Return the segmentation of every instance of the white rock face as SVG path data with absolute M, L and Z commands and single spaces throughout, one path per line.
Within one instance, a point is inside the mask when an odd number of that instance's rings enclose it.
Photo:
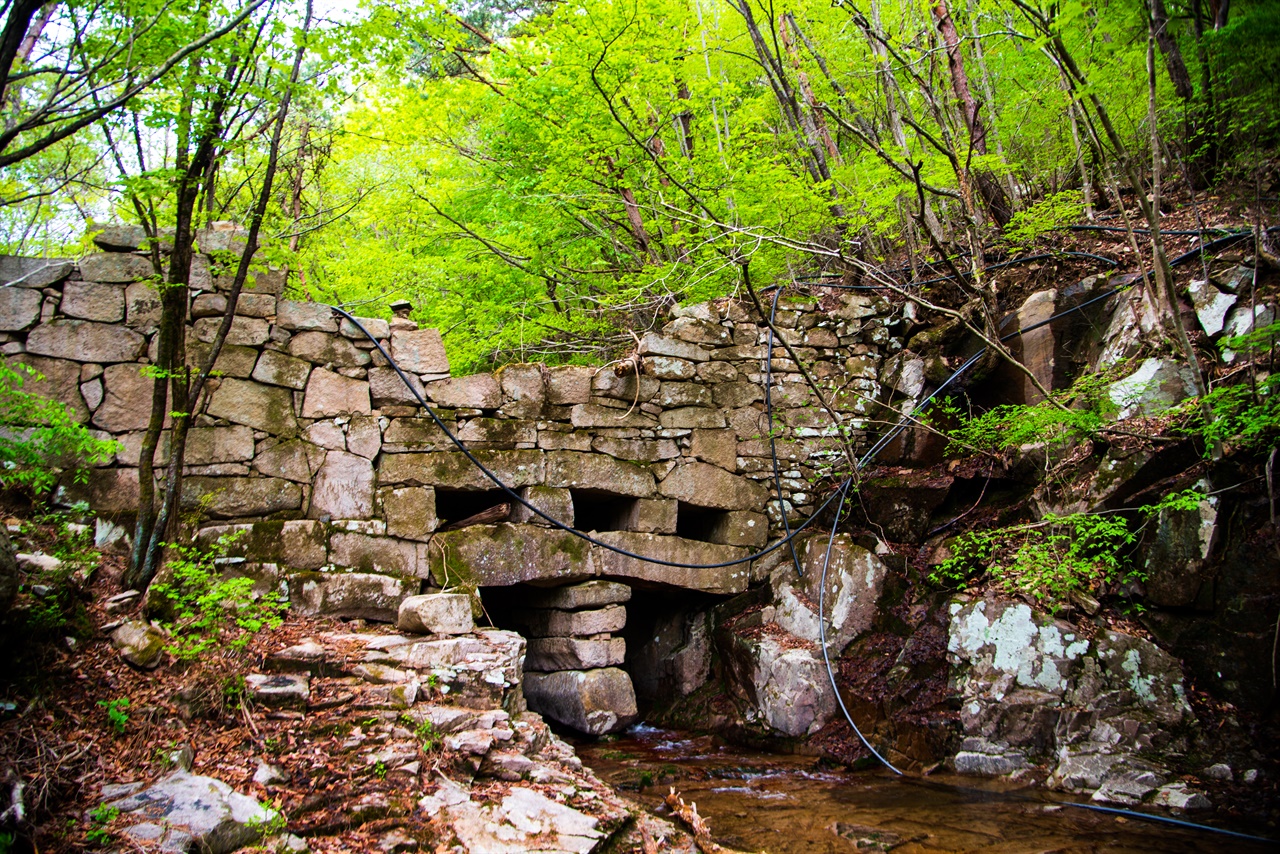
M 198 850 L 216 854 L 226 854 L 252 842 L 261 836 L 261 828 L 277 816 L 277 811 L 261 805 L 253 798 L 236 792 L 220 780 L 178 771 L 158 781 L 147 789 L 109 804 L 125 814 L 134 813 L 148 820 L 127 828 L 124 832 L 138 841 L 162 841 L 167 850 Z
M 597 820 L 555 801 L 530 788 L 516 786 L 499 803 L 483 804 L 472 801 L 467 790 L 442 777 L 437 793 L 419 800 L 419 806 L 429 815 L 445 819 L 466 851 L 488 854 L 587 854 L 595 849 L 605 835 L 597 829 Z
M 1223 293 L 1207 281 L 1195 280 L 1187 288 L 1201 326 L 1207 335 L 1214 336 L 1223 330 L 1227 313 L 1236 303 L 1239 298 L 1234 294 Z
M 1194 394 L 1194 380 L 1189 367 L 1167 359 L 1148 358 L 1129 376 L 1112 384 L 1108 391 L 1108 397 L 1118 408 L 1117 417 L 1121 420 L 1136 416 L 1152 416 L 1157 415 Z

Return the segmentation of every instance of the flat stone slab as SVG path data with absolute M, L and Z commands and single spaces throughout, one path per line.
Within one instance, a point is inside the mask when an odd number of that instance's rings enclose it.
M 597 829 L 597 820 L 570 807 L 559 803 L 532 789 L 520 786 L 514 787 L 498 803 L 484 804 L 472 801 L 467 790 L 443 778 L 436 793 L 420 800 L 419 805 L 425 813 L 440 820 L 449 827 L 462 845 L 462 850 L 488 854 L 587 854 L 598 847 L 605 835 Z
M 139 841 L 159 843 L 162 850 L 182 851 L 195 850 L 212 854 L 225 854 L 252 843 L 261 836 L 262 827 L 270 823 L 279 813 L 258 803 L 254 798 L 235 792 L 230 786 L 214 778 L 176 771 L 145 790 L 107 804 L 121 812 L 144 820 L 124 830 L 125 834 Z
M 276 674 L 251 674 L 246 677 L 246 687 L 253 700 L 261 705 L 273 708 L 289 708 L 301 710 L 306 709 L 310 694 L 309 677 L 306 673 L 278 673 Z
M 529 591 L 524 602 L 530 607 L 569 610 L 579 610 L 589 608 L 597 608 L 607 605 L 624 603 L 630 600 L 632 593 L 631 588 L 621 583 L 598 580 L 551 589 Z
M 619 605 L 611 605 L 602 609 L 579 611 L 566 611 L 550 609 L 532 609 L 522 612 L 519 617 L 532 637 L 584 637 L 620 631 L 626 625 L 626 609 Z
M 613 667 L 588 670 L 525 674 L 524 693 L 530 709 L 581 732 L 597 736 L 619 731 L 631 724 L 638 716 L 633 685 L 628 674 L 620 669 Z
M 622 664 L 625 658 L 626 644 L 624 638 L 588 639 L 551 637 L 547 638 L 533 638 L 528 641 L 525 662 L 525 670 L 544 672 L 567 670 L 579 670 L 608 667 Z

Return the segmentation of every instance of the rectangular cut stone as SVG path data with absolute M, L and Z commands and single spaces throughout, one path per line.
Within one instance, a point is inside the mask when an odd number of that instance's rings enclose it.
M 335 333 L 339 330 L 332 308 L 324 304 L 287 300 L 280 300 L 277 306 L 277 325 L 291 331 L 317 331 Z
M 275 478 L 219 477 L 185 477 L 182 482 L 182 507 L 191 509 L 200 508 L 212 518 L 230 518 L 264 516 L 287 511 L 298 511 L 301 507 L 301 487 L 297 484 Z
M 517 444 L 531 444 L 537 441 L 537 431 L 534 422 L 524 420 L 489 418 L 474 418 L 461 425 L 457 435 L 469 447 L 485 447 L 497 449 L 514 449 Z
M 305 418 L 324 418 L 342 415 L 370 415 L 371 410 L 368 381 L 350 378 L 324 369 L 317 369 L 312 371 L 306 385 L 304 401 L 301 414 Z
M 231 427 L 193 428 L 189 431 L 186 445 L 184 462 L 189 465 L 204 465 L 218 463 L 247 461 L 253 458 L 255 447 L 252 429 L 246 426 L 233 426 Z
M 660 387 L 657 403 L 664 408 L 671 408 L 688 406 L 711 407 L 715 405 L 711 389 L 706 386 L 695 383 L 675 382 L 663 382 Z
M 655 428 L 659 426 L 656 419 L 638 410 L 627 413 L 626 409 L 616 409 L 592 403 L 573 405 L 571 412 L 571 423 L 575 428 L 619 427 Z
M 659 416 L 659 421 L 662 427 L 668 429 L 713 428 L 724 428 L 727 424 L 725 416 L 720 410 L 702 407 L 688 406 L 662 412 Z
M 681 455 L 674 441 L 667 439 L 625 439 L 597 435 L 591 442 L 591 449 L 624 460 L 647 463 L 676 458 Z
M 264 319 L 238 316 L 233 318 L 229 332 L 225 340 L 229 344 L 248 346 L 256 346 L 264 343 L 269 339 L 270 328 Z M 196 339 L 205 343 L 212 343 L 222 322 L 222 317 L 207 317 L 196 320 L 193 326 L 193 333 Z
M 61 313 L 70 317 L 107 323 L 117 323 L 125 318 L 125 299 L 124 288 L 120 285 L 72 281 L 66 283 L 63 288 L 63 295 L 59 307 Z
M 26 348 L 29 353 L 83 362 L 106 363 L 134 361 L 145 352 L 146 338 L 134 331 L 124 327 L 81 320 L 54 320 L 34 328 L 28 335 Z
M 679 358 L 694 362 L 706 362 L 710 357 L 709 351 L 699 345 L 673 338 L 668 338 L 652 332 L 645 335 L 641 340 L 639 351 L 641 355 L 668 356 Z
M 690 453 L 698 459 L 720 467 L 731 472 L 736 471 L 737 443 L 736 437 L 732 430 L 717 430 L 695 429 L 692 434 Z
M 598 640 L 571 638 L 551 637 L 547 638 L 533 638 L 528 641 L 525 663 L 525 669 L 530 671 L 547 672 L 566 670 L 578 670 L 621 665 L 625 660 L 626 641 L 620 637 Z
M 628 674 L 620 668 L 611 668 L 527 674 L 524 690 L 530 709 L 549 719 L 590 735 L 597 736 L 623 730 L 637 719 L 634 688 Z
M 706 463 L 690 462 L 676 467 L 659 485 L 658 489 L 661 495 L 679 500 L 698 507 L 727 510 L 762 510 L 769 496 L 767 490 L 759 484 Z
M 507 586 L 527 581 L 588 579 L 595 574 L 587 543 L 570 533 L 544 527 L 505 523 L 492 526 L 479 525 L 437 533 L 427 551 L 433 582 L 443 588 L 462 586 Z
M 329 545 L 329 559 L 332 564 L 368 572 L 392 573 L 422 577 L 426 574 L 425 568 L 419 566 L 419 543 L 394 538 L 338 531 L 331 535 Z
M 269 293 L 253 293 L 242 291 L 237 301 L 235 313 L 242 316 L 263 318 L 267 318 L 277 313 L 277 298 Z
M 404 599 L 399 609 L 397 628 L 407 632 L 452 635 L 467 634 L 474 628 L 471 599 L 468 594 L 450 594 L 440 593 L 415 596 Z
M 23 372 L 23 390 L 44 397 L 60 401 L 68 406 L 68 412 L 77 423 L 89 421 L 90 413 L 79 389 L 82 365 L 61 359 L 46 358 L 26 353 L 5 359 L 11 365 L 24 365 L 38 372 L 41 379 Z M 149 413 L 149 399 L 147 405 Z
M 407 453 L 387 455 L 382 458 L 379 474 L 380 483 L 384 485 L 397 485 L 402 484 L 476 490 L 497 489 L 496 485 L 461 452 L 439 452 L 435 453 Z M 533 450 L 501 451 L 481 450 L 473 454 L 504 483 L 513 488 L 542 484 L 544 480 L 544 461 L 542 452 Z
M 544 429 L 539 431 L 538 442 L 538 447 L 545 450 L 567 450 L 587 452 L 592 450 L 592 437 L 590 433 L 585 432 L 566 431 L 562 432 Z
M 53 285 L 69 276 L 75 267 L 73 261 L 61 259 L 0 255 L 0 285 L 36 290 Z
M 546 381 L 546 402 L 552 405 L 567 405 L 584 404 L 590 401 L 592 376 L 595 372 L 594 368 L 582 366 L 560 366 L 548 369 Z
M 639 499 L 631 503 L 625 512 L 620 527 L 629 532 L 645 533 L 674 534 L 677 529 L 678 501 L 671 499 Z
M 127 286 L 125 291 L 126 301 L 126 324 L 132 327 L 145 328 L 152 327 L 158 324 L 161 314 L 161 305 L 160 298 L 152 282 L 136 282 Z
M 384 574 L 327 572 L 295 574 L 288 579 L 291 602 L 301 613 L 351 619 L 365 619 L 391 623 L 396 621 L 400 602 L 410 595 L 417 595 L 421 586 L 421 580 Z
M 764 512 L 744 511 L 730 511 L 720 514 L 711 525 L 706 535 L 706 539 L 711 542 L 727 545 L 757 548 L 764 546 L 768 539 L 768 520 Z
M 392 357 L 401 368 L 407 372 L 415 374 L 441 374 L 448 375 L 450 368 L 440 334 L 436 329 L 412 330 L 393 329 L 390 336 Z
M 624 603 L 630 600 L 632 595 L 631 588 L 624 584 L 601 580 L 594 580 L 577 584 L 547 589 L 533 589 L 528 591 L 523 600 L 526 606 L 534 608 L 547 608 L 571 611 Z
M 383 434 L 384 450 L 389 453 L 398 453 L 452 449 L 456 447 L 434 420 L 428 417 L 394 418 Z M 443 422 L 452 430 L 455 426 L 451 421 Z
M 264 521 L 245 524 L 205 526 L 197 535 L 197 542 L 205 546 L 210 546 L 225 534 L 240 532 L 234 543 L 228 547 L 228 556 L 249 557 L 258 562 L 271 563 L 302 570 L 317 569 L 327 563 L 327 529 L 322 523 L 309 520 L 292 520 L 288 521 Z
M 293 409 L 293 393 L 288 389 L 236 379 L 225 379 L 213 394 L 207 411 L 210 416 L 225 419 L 261 430 L 276 436 L 290 436 L 297 434 L 297 424 Z
M 428 541 L 439 524 L 436 510 L 434 489 L 430 487 L 400 487 L 396 488 L 385 488 L 379 491 L 380 500 L 389 535 L 411 540 Z
M 43 301 L 43 297 L 40 291 L 18 287 L 0 287 L 0 331 L 15 331 L 25 329 L 40 318 Z
M 229 344 L 225 344 L 219 354 L 214 366 L 214 372 L 224 377 L 247 378 L 251 376 L 258 357 L 258 352 L 255 348 Z M 187 362 L 194 369 L 199 369 L 207 359 L 211 349 L 211 345 L 198 341 L 188 341 Z
M 516 619 L 522 622 L 532 637 L 583 637 L 620 631 L 626 624 L 626 609 L 620 605 L 611 605 L 597 610 L 569 611 L 550 609 L 531 609 L 522 611 Z
M 368 372 L 372 405 L 377 408 L 386 405 L 401 405 L 420 406 L 419 400 L 396 371 L 389 367 L 371 367 Z M 426 390 L 420 379 L 415 375 L 406 373 L 406 377 L 418 394 L 426 398 Z
M 502 405 L 502 391 L 498 381 L 493 374 L 483 373 L 462 377 L 443 379 L 427 384 L 426 391 L 432 401 L 443 408 L 496 409 Z
M 369 337 L 364 332 L 368 332 L 374 339 L 385 340 L 389 338 L 390 328 L 388 321 L 382 319 L 356 316 L 355 320 L 363 327 L 363 331 L 354 323 L 346 318 L 341 318 L 339 322 L 339 332 L 345 337 L 360 341 L 368 341 Z
M 145 257 L 121 253 L 101 253 L 84 257 L 79 262 L 81 276 L 85 281 L 115 283 L 125 283 L 150 277 L 154 272 L 150 261 Z
M 567 489 L 542 486 L 527 486 L 519 491 L 519 495 L 535 507 L 563 524 L 571 526 L 575 523 L 572 495 Z M 538 525 L 551 526 L 549 522 L 518 502 L 511 502 L 509 521 L 516 523 L 526 523 Z
M 252 371 L 252 377 L 260 382 L 300 390 L 305 388 L 312 367 L 309 362 L 272 350 L 264 350 L 258 358 Z
M 590 550 L 598 576 L 649 581 L 716 594 L 735 594 L 745 590 L 749 579 L 748 563 L 744 562 L 722 567 L 694 568 L 679 566 L 666 566 L 630 557 L 593 545 Z M 601 532 L 596 537 L 601 541 L 647 557 L 693 565 L 716 564 L 748 557 L 748 549 L 701 542 L 673 536 L 624 532 Z
M 610 494 L 644 498 L 653 496 L 655 491 L 653 475 L 647 468 L 606 456 L 568 451 L 555 451 L 546 454 L 546 485 L 550 486 L 597 490 Z

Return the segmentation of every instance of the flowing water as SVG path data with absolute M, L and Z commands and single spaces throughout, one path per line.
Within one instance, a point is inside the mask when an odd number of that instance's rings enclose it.
M 845 854 L 893 850 L 897 854 L 1063 852 L 1166 852 L 1170 854 L 1275 851 L 1276 846 L 1064 806 L 1064 800 L 1048 792 L 998 788 L 989 781 L 934 775 L 925 780 L 896 778 L 887 772 L 854 772 L 825 769 L 815 758 L 755 753 L 721 744 L 710 736 L 696 736 L 640 725 L 614 741 L 575 744 L 582 761 L 624 795 L 663 815 L 662 799 L 673 785 L 686 801 L 694 801 L 719 844 L 747 851 L 782 854 Z

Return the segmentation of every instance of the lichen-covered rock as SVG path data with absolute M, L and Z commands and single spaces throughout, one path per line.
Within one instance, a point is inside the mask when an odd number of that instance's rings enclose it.
M 602 608 L 590 610 L 566 611 L 555 609 L 523 609 L 515 619 L 526 628 L 528 634 L 533 637 L 586 637 L 617 632 L 624 628 L 626 623 L 626 609 L 619 605 L 609 605 Z
M 434 329 L 416 330 L 393 329 L 390 334 L 391 348 L 391 356 L 402 369 L 411 374 L 447 377 L 449 373 L 449 363 L 439 331 Z
M 226 784 L 213 778 L 178 770 L 136 794 L 107 803 L 129 819 L 142 819 L 124 829 L 123 833 L 139 843 L 159 845 L 161 850 L 206 852 L 210 854 L 226 854 L 254 842 L 278 814 L 275 810 L 260 804 L 253 798 L 237 793 Z
M 181 505 L 185 508 L 200 509 L 213 518 L 238 518 L 266 516 L 285 511 L 297 511 L 301 509 L 302 491 L 298 484 L 276 478 L 195 476 L 182 479 Z
M 0 331 L 15 331 L 25 329 L 37 321 L 40 317 L 43 297 L 39 290 L 16 287 L 0 287 Z
M 280 300 L 277 307 L 277 324 L 286 329 L 293 331 L 303 331 L 312 330 L 333 333 L 338 332 L 338 324 L 332 308 L 324 304 L 287 300 Z
M 1147 358 L 1133 374 L 1112 384 L 1107 393 L 1110 400 L 1118 409 L 1117 418 L 1124 419 L 1136 416 L 1151 416 L 1158 415 L 1195 393 L 1194 379 L 1188 366 L 1167 359 Z
M 108 366 L 103 373 L 104 395 L 101 403 L 94 413 L 93 424 L 112 433 L 146 429 L 149 421 L 155 379 L 142 373 L 142 366 L 135 364 L 118 364 Z
M 163 660 L 165 637 L 163 631 L 148 622 L 140 620 L 128 620 L 118 627 L 109 635 L 112 645 L 126 662 L 141 669 L 148 670 L 156 669 Z
M 351 619 L 363 619 L 392 623 L 396 621 L 400 602 L 408 596 L 417 594 L 422 583 L 417 579 L 383 574 L 352 572 L 323 572 L 290 576 L 289 583 L 291 603 L 303 613 Z
M 763 506 L 768 497 L 767 491 L 759 484 L 715 466 L 699 462 L 689 462 L 678 466 L 662 480 L 658 487 L 659 494 L 699 507 L 727 510 L 757 510 Z
M 150 277 L 154 272 L 151 263 L 147 258 L 136 255 L 121 253 L 100 253 L 86 256 L 79 261 L 80 275 L 86 282 L 125 283 Z
M 1201 327 L 1210 338 L 1223 330 L 1227 313 L 1238 302 L 1238 296 L 1233 293 L 1223 293 L 1206 280 L 1192 280 L 1187 289 Z
M 461 377 L 444 379 L 429 383 L 426 387 L 426 392 L 434 403 L 445 408 L 468 408 L 488 410 L 499 408 L 502 404 L 502 390 L 496 378 L 489 372 Z
M 580 671 L 562 671 L 547 673 L 530 673 L 525 675 L 525 697 L 532 710 L 583 733 L 597 736 L 619 731 L 630 725 L 638 716 L 633 685 L 625 671 L 611 667 Z
M 135 361 L 145 352 L 146 339 L 133 330 L 123 327 L 83 320 L 55 319 L 37 326 L 29 333 L 26 343 L 27 353 L 100 364 Z
M 368 381 L 350 378 L 324 369 L 317 369 L 312 371 L 306 385 L 304 401 L 301 412 L 302 418 L 325 418 L 343 415 L 370 415 L 371 409 Z
M 304 389 L 312 368 L 310 362 L 271 350 L 264 350 L 258 358 L 252 371 L 252 378 L 260 382 L 300 390 Z
M 606 456 L 568 451 L 554 451 L 546 453 L 545 485 L 553 487 L 564 487 L 599 490 L 611 494 L 646 498 L 654 496 L 655 486 L 653 474 L 644 467 Z
M 397 487 L 378 490 L 388 535 L 411 540 L 428 541 L 439 524 L 435 504 L 435 490 L 429 487 Z
M 732 685 L 745 692 L 761 721 L 785 736 L 797 737 L 811 734 L 822 728 L 836 711 L 835 697 L 821 657 L 809 645 L 801 643 L 784 643 L 777 637 L 767 633 L 756 638 L 734 638 L 729 664 L 734 674 Z
M 626 651 L 625 638 L 589 639 L 563 637 L 529 638 L 524 668 L 529 671 L 548 672 L 567 670 L 583 670 L 623 665 Z
M 47 358 L 27 353 L 12 357 L 8 360 L 10 365 L 22 364 L 37 372 L 38 377 L 23 373 L 23 389 L 29 392 L 67 404 L 69 415 L 78 423 L 89 421 L 90 413 L 79 389 L 82 365 L 63 359 Z
M 288 348 L 290 355 L 315 364 L 337 368 L 354 368 L 369 365 L 371 361 L 369 353 L 355 346 L 352 341 L 334 334 L 316 331 L 303 331 L 293 335 L 289 342 Z
M 225 419 L 263 431 L 274 436 L 287 437 L 296 435 L 298 429 L 293 407 L 293 395 L 289 389 L 236 379 L 224 379 L 217 390 L 213 392 L 207 411 L 211 416 Z
M 305 710 L 310 696 L 309 677 L 305 674 L 251 674 L 245 677 L 245 686 L 249 694 L 256 703 L 266 707 Z
M 374 505 L 374 488 L 375 476 L 372 463 L 363 457 L 343 451 L 328 451 L 315 479 L 309 514 L 310 518 L 353 519 L 365 519 L 371 517 Z
M 423 454 L 413 453 L 392 454 L 380 463 L 379 480 L 382 485 L 415 485 L 464 490 L 486 490 L 496 488 L 493 482 L 461 452 Z M 506 485 L 513 488 L 542 484 L 544 480 L 544 453 L 533 450 L 479 450 L 473 454 Z M 392 432 L 388 431 L 386 442 L 391 443 Z

